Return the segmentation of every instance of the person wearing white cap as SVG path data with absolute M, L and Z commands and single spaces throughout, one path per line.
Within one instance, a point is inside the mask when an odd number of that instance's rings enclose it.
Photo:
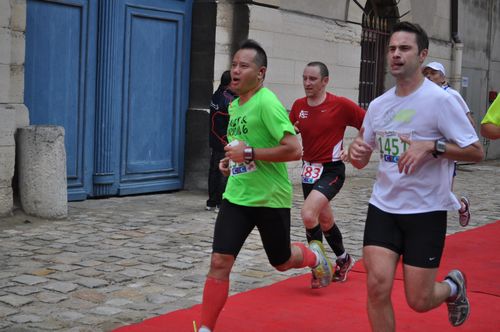
M 468 107 L 465 101 L 462 97 L 459 92 L 451 88 L 448 84 L 446 76 L 446 72 L 444 67 L 441 63 L 437 62 L 431 62 L 424 66 L 422 71 L 425 77 L 440 86 L 454 97 L 459 104 L 461 108 L 467 116 L 473 127 L 476 125 L 471 115 L 470 109 Z M 467 226 L 470 220 L 470 202 L 466 196 L 462 196 L 460 199 L 461 208 L 459 210 L 459 221 L 460 225 L 464 227 Z M 456 174 L 456 164 L 455 162 L 454 178 Z M 452 183 L 452 189 L 453 187 L 453 181 Z
M 440 86 L 444 85 L 446 82 L 446 72 L 444 67 L 441 63 L 437 62 L 430 62 L 423 68 L 423 72 L 424 76 Z
M 447 81 L 446 72 L 444 67 L 441 63 L 437 62 L 431 62 L 423 67 L 423 72 L 424 76 L 435 83 L 440 86 L 454 97 L 458 102 L 467 116 L 472 125 L 475 127 L 475 123 L 470 113 L 471 112 L 466 103 L 458 91 L 455 90 L 450 87 Z

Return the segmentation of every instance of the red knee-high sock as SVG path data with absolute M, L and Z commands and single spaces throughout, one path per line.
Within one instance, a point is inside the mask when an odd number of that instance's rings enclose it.
M 201 316 L 201 326 L 205 326 L 213 331 L 218 317 L 228 297 L 229 289 L 229 280 L 219 280 L 211 277 L 207 277 L 204 288 L 202 305 Z
M 302 243 L 298 242 L 299 243 L 295 243 L 291 244 L 294 245 L 298 247 L 301 251 L 302 252 L 303 260 L 300 266 L 298 267 L 309 267 L 314 268 L 317 264 L 317 258 L 315 253 L 308 248 Z

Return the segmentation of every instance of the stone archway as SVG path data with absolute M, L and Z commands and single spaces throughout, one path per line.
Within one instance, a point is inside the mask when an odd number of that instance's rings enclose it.
M 364 9 L 367 8 L 368 3 L 370 3 L 372 8 L 375 7 L 378 9 L 384 6 L 385 0 L 347 0 L 346 20 L 352 22 L 360 24 L 362 23 L 362 17 L 364 13 Z M 397 9 L 400 18 L 408 21 L 412 21 L 411 0 L 403 0 L 397 1 L 389 0 L 389 2 L 393 3 Z

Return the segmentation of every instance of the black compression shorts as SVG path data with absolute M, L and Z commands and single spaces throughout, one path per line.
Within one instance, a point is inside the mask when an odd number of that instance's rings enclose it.
M 302 183 L 302 186 L 304 197 L 305 200 L 312 190 L 316 190 L 322 193 L 329 201 L 335 197 L 342 187 L 344 183 L 345 179 L 345 164 L 341 161 L 323 163 L 323 172 L 318 180 L 314 184 L 310 184 Z
M 364 234 L 363 246 L 373 245 L 383 247 L 391 250 L 403 256 L 403 263 L 412 266 L 426 268 L 435 268 L 439 267 L 442 254 L 444 248 L 447 224 L 447 211 L 436 211 L 424 213 L 410 214 L 395 214 L 384 212 L 373 205 L 369 204 L 367 217 Z
M 291 256 L 290 241 L 290 208 L 249 207 L 238 205 L 232 203 L 224 199 L 220 208 L 215 224 L 213 244 L 213 252 L 232 255 L 236 258 L 250 232 L 256 227 L 258 228 L 266 254 L 271 265 L 276 266 L 280 265 L 288 261 Z

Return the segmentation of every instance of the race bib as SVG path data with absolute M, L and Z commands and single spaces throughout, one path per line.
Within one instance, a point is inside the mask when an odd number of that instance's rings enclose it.
M 302 183 L 309 184 L 313 184 L 320 178 L 323 171 L 323 165 L 320 163 L 314 163 L 304 162 L 304 163 L 301 176 L 302 178 Z
M 235 176 L 255 171 L 257 168 L 255 161 L 249 162 L 250 163 L 245 162 L 241 163 L 236 163 L 230 160 L 229 162 L 230 176 Z
M 404 152 L 408 149 L 409 145 L 408 143 L 402 141 L 400 137 L 406 137 L 411 139 L 411 132 L 407 133 L 401 133 L 394 131 L 386 131 L 384 132 L 376 132 L 376 138 L 380 153 L 380 158 L 386 162 L 397 163 Z

